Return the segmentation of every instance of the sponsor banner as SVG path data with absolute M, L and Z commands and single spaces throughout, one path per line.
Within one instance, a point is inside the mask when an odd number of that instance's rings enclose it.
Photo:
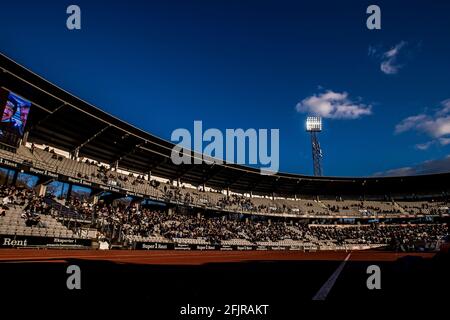
M 191 250 L 191 246 L 188 244 L 175 244 L 174 246 L 174 250 Z
M 142 198 L 146 198 L 146 195 L 139 193 L 131 191 L 129 191 L 125 189 L 124 190 L 126 191 L 126 195 L 129 196 L 133 196 Z
M 80 184 L 82 183 L 82 179 L 69 177 L 67 179 L 68 182 L 72 182 L 75 183 Z
M 0 164 L 5 165 L 9 167 L 16 168 L 18 168 L 18 164 L 14 162 L 10 161 L 6 159 L 0 158 Z
M 0 235 L 0 248 L 7 247 L 31 247 L 35 246 L 58 247 L 91 247 L 92 243 L 91 239 L 77 239 L 65 238 L 47 237 L 25 236 L 4 235 Z
M 252 250 L 252 247 L 247 247 L 246 249 L 235 246 L 224 245 L 224 246 L 208 244 L 190 244 L 168 243 L 138 242 L 136 245 L 136 249 L 149 250 L 162 250 L 166 249 L 171 250 L 197 250 L 201 251 L 208 250 L 220 250 L 224 251 L 239 250 Z
M 254 247 L 252 246 L 236 246 L 236 250 L 245 251 L 253 250 Z
M 59 176 L 58 174 L 47 170 L 37 169 L 33 167 L 30 167 L 28 170 L 28 172 L 41 175 L 49 176 L 53 178 L 59 178 Z
M 80 184 L 90 187 L 92 187 L 92 183 L 88 181 L 84 180 L 81 180 Z
M 188 251 L 195 250 L 203 251 L 205 250 L 228 251 L 241 251 L 264 250 L 288 250 L 290 247 L 284 247 L 252 246 L 223 245 L 219 245 L 201 244 L 203 245 L 195 244 L 187 244 L 169 243 L 147 242 L 137 242 L 135 248 L 139 250 L 190 250 Z M 291 250 L 301 250 L 301 248 L 297 247 Z
M 216 246 L 214 245 L 195 245 L 194 248 L 194 250 L 217 250 Z
M 151 243 L 146 242 L 142 243 L 138 243 L 136 247 L 136 249 L 151 250 L 169 250 L 167 249 L 173 250 L 174 248 L 174 244 L 172 243 Z
M 289 247 L 282 246 L 272 246 L 267 248 L 270 250 L 272 250 L 283 251 L 285 250 Z
M 77 184 L 86 186 L 91 187 L 93 186 L 93 183 L 90 182 L 80 178 L 67 177 L 63 177 L 65 178 L 65 181 L 70 182 Z

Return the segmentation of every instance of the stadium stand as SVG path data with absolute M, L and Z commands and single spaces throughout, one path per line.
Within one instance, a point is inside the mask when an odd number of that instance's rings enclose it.
M 0 144 L 0 167 L 13 173 L 4 179 L 0 190 L 3 198 L 3 207 L 0 217 L 0 235 L 47 237 L 100 241 L 106 240 L 120 247 L 136 247 L 144 243 L 170 244 L 176 246 L 228 246 L 285 248 L 344 248 L 348 245 L 387 246 L 401 250 L 412 250 L 436 247 L 436 243 L 449 235 L 445 224 L 448 220 L 449 211 L 450 173 L 407 177 L 369 177 L 355 178 L 333 177 L 312 177 L 283 173 L 272 175 L 261 175 L 258 169 L 232 164 L 174 165 L 170 159 L 173 144 L 134 127 L 69 94 L 4 56 L 0 54 L 0 85 L 32 101 L 30 116 L 25 133 L 17 146 Z M 38 177 L 35 189 L 21 189 L 15 184 L 20 172 Z M 66 194 L 59 199 L 47 193 L 46 188 L 50 183 L 59 181 L 70 186 Z M 91 189 L 88 199 L 78 199 L 70 190 L 72 186 L 81 186 Z M 125 204 L 115 200 L 127 197 L 133 200 Z
M 2 191 L 5 213 L 0 219 L 0 234 L 30 236 L 72 238 L 96 238 L 96 233 L 83 233 L 79 227 L 75 233 L 59 221 L 70 221 L 87 222 L 92 229 L 99 231 L 99 238 L 108 237 L 110 241 L 135 243 L 173 243 L 179 245 L 213 245 L 234 246 L 285 247 L 335 249 L 353 244 L 360 245 L 384 245 L 403 250 L 415 250 L 418 243 L 427 248 L 436 247 L 435 243 L 446 236 L 446 228 L 442 225 L 388 225 L 343 227 L 339 225 L 320 225 L 265 221 L 241 221 L 224 217 L 218 218 L 178 214 L 171 214 L 132 207 L 123 207 L 82 202 L 77 199 L 58 201 L 50 197 L 39 197 L 32 191 L 3 187 Z M 88 159 L 80 161 L 69 159 L 59 151 L 47 147 L 42 149 L 33 145 L 30 149 L 21 145 L 15 153 L 4 150 L 0 151 L 1 156 L 12 161 L 28 162 L 38 169 L 51 170 L 66 175 L 85 179 L 95 183 L 112 183 L 131 190 L 139 190 L 145 194 L 156 195 L 156 199 L 188 205 L 194 204 L 210 208 L 225 209 L 235 213 L 243 212 L 264 214 L 269 213 L 276 214 L 293 213 L 297 215 L 308 214 L 314 216 L 328 215 L 335 216 L 360 216 L 376 214 L 441 214 L 449 211 L 446 201 L 392 201 L 345 200 L 341 198 L 334 200 L 311 200 L 262 197 L 250 197 L 238 194 L 226 195 L 220 192 L 205 191 L 162 183 L 156 187 L 143 177 L 124 172 L 119 172 Z M 31 215 L 27 208 L 34 201 L 41 202 Z M 142 187 L 137 189 L 136 184 Z

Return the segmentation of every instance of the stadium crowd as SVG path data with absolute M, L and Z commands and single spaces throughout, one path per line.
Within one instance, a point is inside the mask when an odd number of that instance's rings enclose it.
M 164 211 L 139 206 L 135 203 L 128 203 L 116 202 L 108 203 L 101 201 L 95 204 L 91 201 L 73 198 L 66 201 L 67 210 L 87 219 L 100 231 L 104 234 L 109 234 L 110 239 L 114 238 L 123 240 L 130 236 L 137 235 L 144 237 L 161 237 L 168 240 L 180 239 L 201 239 L 212 244 L 219 244 L 224 240 L 241 239 L 252 243 L 265 242 L 276 242 L 284 240 L 319 242 L 326 241 L 339 245 L 347 243 L 374 244 L 383 244 L 392 246 L 397 248 L 401 246 L 408 247 L 421 243 L 439 240 L 448 235 L 447 226 L 440 224 L 386 224 L 350 225 L 320 225 L 309 222 L 291 222 L 275 219 L 271 220 L 259 217 L 232 214 L 216 216 L 208 216 L 200 214 L 193 215 L 191 211 L 178 212 Z M 23 208 L 22 218 L 26 221 L 27 226 L 45 227 L 40 220 L 40 214 L 48 214 L 55 215 L 59 212 L 53 208 L 47 197 L 37 196 L 33 190 L 3 185 L 0 189 L 0 196 L 2 200 L 2 206 L 1 215 L 5 215 L 10 206 Z M 248 204 L 248 198 L 233 196 L 227 200 L 229 205 L 244 206 Z M 189 197 L 189 193 L 169 193 L 173 196 Z
M 333 241 L 338 244 L 343 244 L 352 240 L 362 243 L 369 244 L 386 244 L 395 247 L 422 244 L 439 240 L 446 236 L 448 232 L 447 226 L 443 224 L 396 224 L 392 225 L 388 224 L 371 224 L 373 225 L 351 226 L 340 227 L 332 226 L 310 226 L 309 230 L 313 236 L 320 240 L 328 240 Z
M 44 201 L 44 197 L 37 196 L 34 191 L 26 188 L 2 185 L 0 188 L 0 196 L 2 199 L 2 205 L 1 216 L 6 216 L 6 212 L 9 210 L 9 206 L 15 207 L 20 207 L 24 210 L 21 216 L 25 221 L 25 225 L 28 226 L 47 227 L 41 220 L 41 214 L 51 214 L 51 207 Z
M 120 204 L 114 205 L 102 203 L 94 205 L 85 201 L 72 201 L 71 205 L 73 210 L 96 216 L 97 227 L 103 229 L 114 229 L 115 233 L 123 236 L 138 235 L 144 237 L 162 237 L 169 240 L 177 238 L 202 239 L 214 244 L 231 239 L 244 239 L 253 243 L 262 242 L 275 242 L 287 239 L 301 241 L 330 241 L 339 245 L 349 242 L 355 242 L 363 244 L 384 244 L 394 246 L 407 245 L 429 241 L 436 241 L 446 236 L 448 232 L 447 226 L 440 224 L 386 224 L 348 225 L 344 226 L 336 225 L 320 225 L 296 222 L 290 223 L 275 220 L 244 218 L 238 215 L 212 216 L 196 215 L 185 213 L 169 213 L 161 211 Z M 233 201 L 238 201 L 236 197 Z
M 94 215 L 99 229 L 113 229 L 124 236 L 132 235 L 151 236 L 159 236 L 167 239 L 182 238 L 188 238 L 193 239 L 202 238 L 212 243 L 218 243 L 222 240 L 244 238 L 252 242 L 261 241 L 276 241 L 285 239 L 302 240 L 302 233 L 290 230 L 284 223 L 261 221 L 252 221 L 247 223 L 241 220 L 223 217 L 207 217 L 188 214 L 177 213 L 169 214 L 165 212 L 144 208 L 138 209 L 132 206 L 127 207 L 122 204 L 117 204 L 113 206 L 109 204 L 101 203 L 94 205 L 90 204 L 85 201 L 70 201 L 71 209 L 86 215 Z

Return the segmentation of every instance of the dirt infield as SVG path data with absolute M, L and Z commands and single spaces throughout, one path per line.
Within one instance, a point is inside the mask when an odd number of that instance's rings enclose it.
M 74 259 L 94 261 L 106 261 L 124 264 L 177 265 L 200 265 L 208 263 L 227 263 L 251 261 L 342 261 L 350 252 L 336 251 L 302 252 L 294 251 L 172 251 L 127 251 L 123 250 L 109 251 L 89 250 L 19 249 L 4 249 L 0 251 L 0 262 L 64 262 L 69 259 Z M 380 261 L 394 261 L 407 256 L 412 256 L 430 259 L 436 254 L 432 253 L 404 253 L 373 251 L 352 251 L 349 261 L 370 261 L 375 262 Z

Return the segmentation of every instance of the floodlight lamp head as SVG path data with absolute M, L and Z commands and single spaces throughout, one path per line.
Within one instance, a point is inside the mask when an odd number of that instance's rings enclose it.
M 320 117 L 315 116 L 311 116 L 306 118 L 306 131 L 309 132 L 318 132 L 322 131 L 322 118 Z

